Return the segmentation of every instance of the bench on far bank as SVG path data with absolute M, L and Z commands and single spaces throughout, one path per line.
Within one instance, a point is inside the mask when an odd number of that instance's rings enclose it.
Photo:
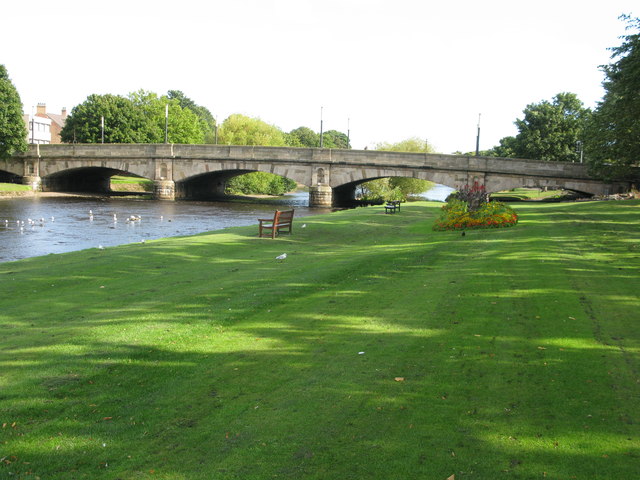
M 400 211 L 400 207 L 401 201 L 388 201 L 385 206 L 385 214 L 388 213 L 395 213 L 396 211 Z
M 259 223 L 259 237 L 268 236 L 275 238 L 280 232 L 280 230 L 284 230 L 291 234 L 292 228 L 294 212 L 294 209 L 286 211 L 282 211 L 276 210 L 273 217 L 268 219 L 258 219 Z

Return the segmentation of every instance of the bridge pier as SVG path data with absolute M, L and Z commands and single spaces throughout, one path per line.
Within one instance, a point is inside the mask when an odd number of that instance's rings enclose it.
M 154 198 L 161 200 L 175 200 L 175 182 L 171 180 L 154 180 Z
M 33 191 L 41 191 L 42 189 L 42 180 L 40 176 L 34 175 L 25 175 L 22 179 L 22 184 L 25 185 L 29 185 Z
M 331 207 L 333 199 L 332 191 L 332 187 L 326 185 L 322 185 L 318 184 L 320 185 L 313 186 L 309 188 L 309 207 Z

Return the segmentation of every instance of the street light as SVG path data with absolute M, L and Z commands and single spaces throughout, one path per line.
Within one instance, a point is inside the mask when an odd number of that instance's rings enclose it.
M 476 152 L 475 155 L 478 156 L 479 156 L 479 152 L 480 134 L 480 122 L 481 114 L 479 114 L 477 128 L 476 148 Z
M 320 148 L 323 148 L 323 108 L 321 105 L 321 112 L 320 131 Z
M 165 109 L 165 144 L 168 143 L 168 118 L 169 106 L 170 105 L 166 104 Z
M 578 153 L 579 153 L 580 163 L 583 163 L 583 142 L 579 140 L 576 143 L 577 154 Z
M 101 116 L 101 143 L 104 144 L 104 116 Z
M 347 139 L 347 144 L 346 148 L 349 149 L 350 147 L 350 118 L 348 118 Z

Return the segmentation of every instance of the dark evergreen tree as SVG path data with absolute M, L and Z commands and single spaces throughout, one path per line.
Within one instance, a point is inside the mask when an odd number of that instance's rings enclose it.
M 27 131 L 22 114 L 22 104 L 18 93 L 15 87 L 9 78 L 8 73 L 4 65 L 0 65 L 0 158 L 7 158 L 15 153 L 24 151 L 28 148 L 27 141 Z
M 619 178 L 628 177 L 631 173 L 630 167 L 640 165 L 640 18 L 633 19 L 624 14 L 621 19 L 627 22 L 627 30 L 635 29 L 636 33 L 624 36 L 622 45 L 611 48 L 613 63 L 602 67 L 606 77 L 603 83 L 605 94 L 602 101 L 598 105 L 588 126 L 588 133 L 585 144 L 587 160 L 595 174 L 603 178 Z

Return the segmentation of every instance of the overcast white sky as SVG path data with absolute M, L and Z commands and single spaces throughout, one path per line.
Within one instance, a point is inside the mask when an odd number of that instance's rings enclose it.
M 353 148 L 361 148 L 385 141 L 395 142 L 414 136 L 426 139 L 442 153 L 475 151 L 478 116 L 481 112 L 481 150 L 495 146 L 500 138 L 518 133 L 513 124 L 527 104 L 548 100 L 562 91 L 574 92 L 590 108 L 603 96 L 601 65 L 610 62 L 609 47 L 618 46 L 626 25 L 617 17 L 624 12 L 639 17 L 637 0 L 612 0 L 592 2 L 568 0 L 539 0 L 532 2 L 513 0 L 180 0 L 111 0 L 103 3 L 84 0 L 13 0 L 3 3 L 0 36 L 0 63 L 5 65 L 28 114 L 38 102 L 46 103 L 48 112 L 59 113 L 63 106 L 70 110 L 93 93 L 125 95 L 140 88 L 163 95 L 170 89 L 180 90 L 197 103 L 208 108 L 220 122 L 234 112 L 257 117 L 286 131 L 302 126 L 320 130 L 320 113 L 323 106 L 324 130 L 350 131 Z

